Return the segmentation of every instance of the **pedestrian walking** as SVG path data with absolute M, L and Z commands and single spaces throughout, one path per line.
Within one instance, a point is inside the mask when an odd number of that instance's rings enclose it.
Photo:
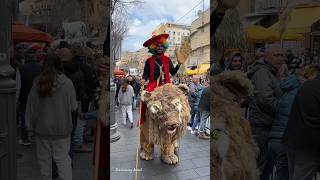
M 121 116 L 123 121 L 123 124 L 126 125 L 126 118 L 128 115 L 128 118 L 131 124 L 131 128 L 133 128 L 133 119 L 132 106 L 134 94 L 134 91 L 132 87 L 129 83 L 129 81 L 130 80 L 126 79 L 123 84 L 122 86 L 121 84 L 120 90 L 118 96 L 118 100 L 120 107 Z
M 25 125 L 25 115 L 27 102 L 29 94 L 33 84 L 34 79 L 41 73 L 42 69 L 42 65 L 36 60 L 35 56 L 35 52 L 34 50 L 30 48 L 25 54 L 25 64 L 21 65 L 23 66 L 19 68 L 19 78 L 16 79 L 18 85 L 19 83 L 20 85 L 19 98 L 19 111 L 21 126 L 21 138 L 18 143 L 26 146 L 31 144 L 30 138 Z
M 201 94 L 200 100 L 199 103 L 200 121 L 199 128 L 199 138 L 202 139 L 206 140 L 210 139 L 210 136 L 207 135 L 205 129 L 206 122 L 209 120 L 210 114 L 210 100 L 211 96 L 210 83 L 209 78 L 208 78 L 205 84 L 205 86 Z
M 71 137 L 71 132 L 73 128 L 73 117 L 76 113 L 77 109 L 76 93 L 72 81 L 65 76 L 63 72 L 63 65 L 59 57 L 54 54 L 49 54 L 44 68 L 41 74 L 36 79 L 31 89 L 26 108 L 26 124 L 29 130 L 34 131 L 36 136 L 36 145 L 37 157 L 40 169 L 41 180 L 52 180 L 52 158 L 57 166 L 60 179 L 65 180 L 72 180 L 72 174 L 71 159 L 69 155 Z

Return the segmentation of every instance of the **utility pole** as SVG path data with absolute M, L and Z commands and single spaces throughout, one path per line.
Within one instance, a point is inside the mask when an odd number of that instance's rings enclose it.
M 0 0 L 0 20 L 1 24 L 0 33 L 0 180 L 17 180 L 17 146 L 16 131 L 17 127 L 16 116 L 16 88 L 15 81 L 11 78 L 14 74 L 14 70 L 10 65 L 10 57 L 12 54 L 9 48 L 12 48 L 11 37 L 12 26 L 12 22 L 17 15 L 16 9 L 17 2 L 10 0 Z

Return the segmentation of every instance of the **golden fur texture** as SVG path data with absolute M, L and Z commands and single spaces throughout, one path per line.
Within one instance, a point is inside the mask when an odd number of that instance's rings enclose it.
M 216 140 L 211 140 L 212 155 L 211 158 L 211 173 L 212 179 L 217 179 L 222 176 L 223 180 L 257 180 L 258 176 L 256 164 L 256 158 L 258 153 L 258 149 L 253 139 L 249 122 L 242 116 L 240 106 L 235 100 L 248 96 L 252 93 L 253 89 L 251 83 L 242 72 L 235 71 L 229 71 L 213 77 L 211 80 L 211 90 L 213 95 L 211 103 L 211 115 L 213 118 L 212 125 L 213 129 L 218 128 L 225 129 L 226 133 L 221 133 L 219 138 Z
M 141 125 L 141 137 L 142 151 L 140 155 L 141 158 L 147 160 L 151 160 L 152 158 L 154 144 L 160 145 L 161 153 L 161 158 L 165 163 L 170 164 L 174 164 L 178 163 L 178 157 L 174 153 L 176 140 L 182 137 L 185 133 L 186 129 L 190 116 L 190 109 L 186 93 L 189 89 L 184 85 L 175 86 L 171 84 L 166 84 L 162 86 L 157 88 L 152 92 L 148 92 L 144 91 L 142 94 L 142 101 L 147 104 L 146 117 L 146 122 Z M 170 131 L 170 128 L 175 130 Z

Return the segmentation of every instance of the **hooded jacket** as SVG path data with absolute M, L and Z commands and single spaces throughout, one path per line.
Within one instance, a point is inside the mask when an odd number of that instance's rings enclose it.
M 271 128 L 273 120 L 275 119 L 275 115 L 277 111 L 279 100 L 282 94 L 282 90 L 280 88 L 279 81 L 276 75 L 276 70 L 273 66 L 268 63 L 263 59 L 259 59 L 256 63 L 249 73 L 248 71 L 248 77 L 251 81 L 254 87 L 254 92 L 252 97 L 250 97 L 249 110 L 249 119 L 250 123 L 253 128 L 255 127 L 269 129 Z
M 301 84 L 300 82 L 295 75 L 291 75 L 287 77 L 287 78 L 280 81 L 280 87 L 283 92 L 283 94 L 280 99 L 279 104 L 278 110 L 274 122 L 273 120 L 272 127 L 270 133 L 270 138 L 275 139 L 282 139 L 284 133 L 287 126 L 289 114 L 290 114 L 292 105 L 297 92 Z
M 46 137 L 59 138 L 65 138 L 70 136 L 73 127 L 72 120 L 72 112 L 76 111 L 77 107 L 76 95 L 74 87 L 72 81 L 64 75 L 59 75 L 52 95 L 44 97 L 40 96 L 37 91 L 37 83 L 34 83 L 30 92 L 27 103 L 26 112 L 26 126 L 28 130 L 32 130 L 38 135 Z
M 118 101 L 120 105 L 132 105 L 133 101 L 133 98 L 135 94 L 134 95 L 134 91 L 131 85 L 129 85 L 127 86 L 127 90 L 126 92 L 122 92 L 122 90 L 121 90 L 123 86 L 121 86 L 119 92 L 118 97 Z

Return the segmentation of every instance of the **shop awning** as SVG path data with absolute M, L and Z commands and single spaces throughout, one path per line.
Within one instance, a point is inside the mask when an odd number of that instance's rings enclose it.
M 198 65 L 198 68 L 193 70 L 190 69 L 186 71 L 186 74 L 189 75 L 197 75 L 206 74 L 210 68 L 210 64 L 206 63 L 207 64 L 202 64 Z
M 320 20 L 320 7 L 305 7 L 303 8 L 297 8 L 293 10 L 289 13 L 289 19 L 286 28 L 286 32 L 293 33 L 309 33 L 311 30 L 311 25 Z M 272 25 L 269 29 L 272 29 L 278 31 L 279 27 L 279 22 L 275 23 L 277 24 Z
M 272 29 L 268 29 L 261 26 L 253 25 L 246 28 L 245 27 L 246 36 L 247 34 L 247 39 L 249 42 L 260 43 L 271 42 L 280 41 L 280 36 L 278 32 L 276 30 Z M 296 41 L 303 40 L 304 38 L 304 36 L 300 34 L 285 32 L 283 36 L 283 40 L 288 41 Z
M 38 30 L 24 25 L 25 24 L 19 23 L 13 23 L 12 26 L 12 34 L 13 40 L 15 43 L 24 42 L 38 42 L 49 43 L 53 42 L 53 38 L 48 34 L 44 32 Z
M 119 69 L 114 69 L 113 74 L 114 72 L 114 75 L 122 76 L 126 76 L 127 73 Z

